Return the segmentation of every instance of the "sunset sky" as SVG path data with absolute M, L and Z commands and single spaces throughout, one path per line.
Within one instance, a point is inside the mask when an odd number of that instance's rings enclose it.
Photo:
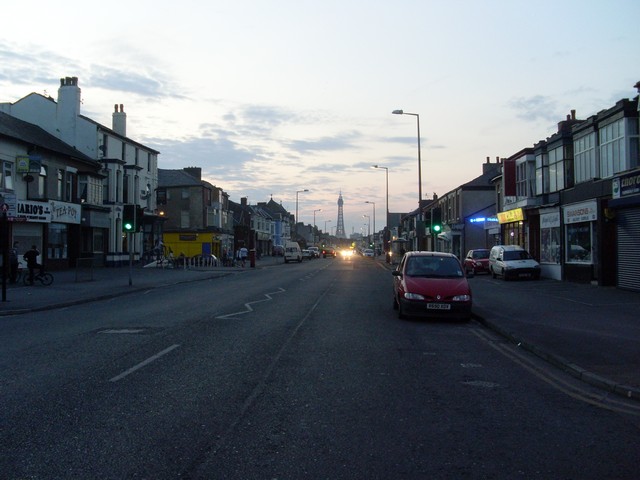
M 457 0 L 345 0 L 147 1 L 25 1 L 3 4 L 0 34 L 0 102 L 14 102 L 32 92 L 57 96 L 60 77 L 77 76 L 82 93 L 82 114 L 110 127 L 113 104 L 125 104 L 128 137 L 160 151 L 159 168 L 202 167 L 204 178 L 225 190 L 235 202 L 246 196 L 252 204 L 273 198 L 295 213 L 296 190 L 310 190 L 299 194 L 299 221 L 312 224 L 314 209 L 318 227 L 336 226 L 338 194 L 343 194 L 346 233 L 366 231 L 367 215 L 372 216 L 374 201 L 377 230 L 385 225 L 385 172 L 370 168 L 374 163 L 389 168 L 389 210 L 406 213 L 418 207 L 416 116 L 390 114 L 395 108 L 420 114 L 423 196 L 441 195 L 481 174 L 486 157 L 507 157 L 555 133 L 558 124 L 573 108 L 581 119 L 637 94 L 634 84 L 640 80 L 640 0 L 579 1 Z

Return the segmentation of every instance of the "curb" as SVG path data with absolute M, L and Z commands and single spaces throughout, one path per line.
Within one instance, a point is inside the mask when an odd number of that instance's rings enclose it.
M 532 354 L 567 373 L 575 378 L 595 387 L 605 390 L 625 398 L 640 401 L 640 389 L 612 381 L 597 374 L 591 372 L 575 364 L 569 362 L 560 356 L 547 352 L 542 349 L 523 340 L 512 333 L 507 331 L 490 321 L 473 312 L 473 318 L 487 328 L 491 330 Z

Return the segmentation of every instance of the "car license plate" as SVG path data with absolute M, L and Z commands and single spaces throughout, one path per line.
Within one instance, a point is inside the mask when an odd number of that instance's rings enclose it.
M 428 303 L 426 307 L 427 309 L 440 310 L 450 310 L 451 306 L 450 304 L 436 303 Z
M 520 272 L 519 277 L 524 278 L 526 277 L 527 278 L 531 276 L 531 274 L 529 273 L 521 273 Z

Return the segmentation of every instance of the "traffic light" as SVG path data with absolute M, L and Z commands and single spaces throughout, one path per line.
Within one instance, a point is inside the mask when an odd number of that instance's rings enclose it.
M 122 230 L 126 233 L 135 233 L 139 231 L 142 224 L 143 214 L 143 208 L 139 206 L 131 204 L 125 204 L 123 207 Z
M 441 208 L 433 208 L 431 211 L 431 230 L 432 234 L 438 234 L 442 232 L 442 227 Z

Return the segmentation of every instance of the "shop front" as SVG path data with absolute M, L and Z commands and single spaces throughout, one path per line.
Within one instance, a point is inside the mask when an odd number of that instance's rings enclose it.
M 559 280 L 562 280 L 561 256 L 562 252 L 561 231 L 561 217 L 559 208 L 550 208 L 546 209 L 540 209 L 540 257 L 541 273 L 543 277 Z
M 596 280 L 596 272 L 598 244 L 597 228 L 598 214 L 598 203 L 596 199 L 592 200 L 563 206 L 564 240 L 563 246 L 564 262 L 564 276 L 565 280 L 583 283 L 588 283 Z
M 640 239 L 640 170 L 636 170 L 630 173 L 614 178 L 612 185 L 612 199 L 608 203 L 608 208 L 604 211 L 616 223 L 617 271 L 616 285 L 620 288 L 636 291 L 640 291 Z
M 498 221 L 501 228 L 501 244 L 508 245 L 519 245 L 528 250 L 528 231 L 525 219 L 524 210 L 521 208 L 517 208 L 497 213 Z

